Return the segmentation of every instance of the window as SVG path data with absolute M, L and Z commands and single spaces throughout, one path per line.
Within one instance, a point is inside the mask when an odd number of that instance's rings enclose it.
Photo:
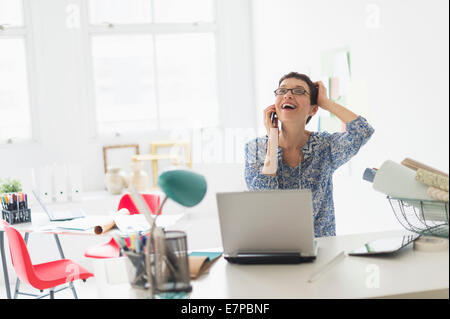
M 26 49 L 26 33 L 23 20 L 23 5 L 21 0 L 0 0 L 0 119 L 1 123 L 0 128 L 0 144 L 5 143 L 11 143 L 17 140 L 28 139 L 32 137 L 31 122 L 31 117 L 29 103 Z
M 97 123 L 97 133 L 104 134 L 163 129 L 202 127 L 218 125 L 218 105 L 217 90 L 215 18 L 214 9 L 215 0 L 90 0 L 87 7 L 89 12 L 89 29 L 92 63 L 93 92 Z

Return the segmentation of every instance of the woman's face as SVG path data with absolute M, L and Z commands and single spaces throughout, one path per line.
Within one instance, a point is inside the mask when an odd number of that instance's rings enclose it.
M 305 93 L 300 95 L 294 93 L 290 90 L 283 94 L 276 96 L 275 105 L 276 111 L 278 118 L 283 124 L 290 123 L 300 123 L 305 124 L 308 117 L 314 115 L 318 111 L 316 107 L 311 106 L 310 99 L 310 89 L 306 82 L 302 80 L 294 78 L 285 79 L 280 85 L 279 88 L 293 89 L 300 88 L 304 89 Z

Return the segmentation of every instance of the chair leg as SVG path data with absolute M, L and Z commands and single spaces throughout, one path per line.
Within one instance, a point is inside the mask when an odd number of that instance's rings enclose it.
M 57 234 L 54 234 L 54 236 L 57 246 L 59 252 L 62 259 L 66 259 L 65 258 L 61 244 L 59 238 Z M 69 285 L 71 289 L 75 299 L 78 299 L 75 288 L 72 282 L 70 282 Z
M 49 294 L 50 292 L 50 299 L 56 299 L 54 297 L 55 291 L 54 293 L 54 288 L 51 288 Z
M 9 279 L 6 262 L 6 257 L 4 247 L 4 232 L 6 231 L 0 231 L 0 250 L 2 262 L 3 273 L 5 286 L 6 294 L 7 299 L 11 299 L 11 293 L 10 288 Z
M 78 299 L 77 294 L 75 288 L 72 281 L 71 283 L 70 281 L 69 285 L 71 289 L 75 299 Z
M 19 293 L 20 285 L 20 280 L 21 279 L 17 278 L 14 292 L 14 297 L 12 298 L 17 299 Z M 29 237 L 29 233 L 27 232 L 25 232 L 24 237 L 24 241 L 27 246 L 28 239 Z

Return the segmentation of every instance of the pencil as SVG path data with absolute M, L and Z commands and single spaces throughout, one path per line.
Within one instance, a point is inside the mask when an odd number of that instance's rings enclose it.
M 313 272 L 311 276 L 308 280 L 309 284 L 317 280 L 322 275 L 328 271 L 334 266 L 340 262 L 345 258 L 345 251 L 343 251 L 340 253 L 327 263 L 320 268 L 314 272 Z

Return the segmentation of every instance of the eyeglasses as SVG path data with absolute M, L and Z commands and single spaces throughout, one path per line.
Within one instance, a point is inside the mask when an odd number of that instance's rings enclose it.
M 274 91 L 275 95 L 284 95 L 289 92 L 290 90 L 293 95 L 298 95 L 300 96 L 306 94 L 310 95 L 309 94 L 304 88 L 299 87 L 299 88 L 288 89 L 286 88 L 279 88 Z

